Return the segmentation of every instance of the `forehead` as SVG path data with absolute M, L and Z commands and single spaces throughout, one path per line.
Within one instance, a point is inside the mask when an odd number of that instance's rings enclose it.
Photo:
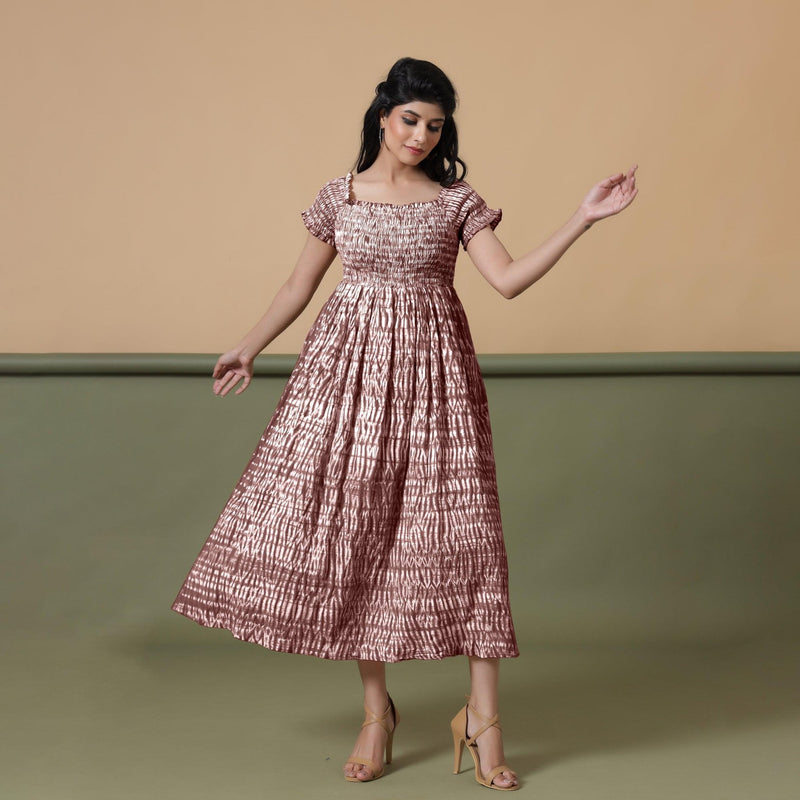
M 443 120 L 445 117 L 445 112 L 438 104 L 414 100 L 397 106 L 392 110 L 398 113 L 402 113 L 407 111 L 418 116 L 423 119 L 436 119 Z

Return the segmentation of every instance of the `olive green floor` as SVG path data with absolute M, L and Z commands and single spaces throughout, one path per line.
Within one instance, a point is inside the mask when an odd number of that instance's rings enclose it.
M 107 639 L 17 639 L 6 643 L 3 668 L 4 711 L 1 744 L 0 797 L 16 800 L 78 800 L 144 798 L 330 798 L 364 796 L 387 799 L 487 797 L 488 790 L 475 784 L 467 754 L 460 775 L 454 776 L 448 724 L 467 690 L 465 658 L 389 665 L 390 686 L 400 714 L 393 762 L 382 780 L 355 786 L 340 778 L 341 763 L 349 753 L 361 719 L 355 664 L 274 653 L 233 639 L 227 632 L 197 629 L 179 645 L 131 631 Z M 645 798 L 649 800 L 796 800 L 800 786 L 800 698 L 797 690 L 800 644 L 776 641 L 701 648 L 546 647 L 523 646 L 521 658 L 503 662 L 504 725 L 508 759 L 524 781 L 519 793 L 545 800 Z
M 487 374 L 514 614 L 522 656 L 502 663 L 501 701 L 508 760 L 522 776 L 522 793 L 540 800 L 796 800 L 800 795 L 800 580 L 800 365 L 783 372 L 716 373 L 700 374 L 691 358 L 673 375 L 674 357 L 648 356 L 638 374 L 618 374 L 619 363 L 584 374 L 547 372 Z M 356 665 L 274 653 L 200 626 L 171 611 L 170 605 L 276 405 L 286 374 L 261 374 L 244 396 L 214 397 L 207 374 L 173 372 L 122 373 L 66 374 L 53 356 L 52 373 L 12 373 L 0 380 L 0 512 L 0 800 L 78 800 L 373 797 L 386 799 L 490 797 L 467 770 L 454 777 L 448 724 L 469 691 L 465 658 L 390 665 L 390 687 L 400 712 L 394 762 L 383 779 L 363 786 L 344 782 L 340 772 L 363 718 Z M 594 356 L 576 357 L 582 370 L 592 368 Z

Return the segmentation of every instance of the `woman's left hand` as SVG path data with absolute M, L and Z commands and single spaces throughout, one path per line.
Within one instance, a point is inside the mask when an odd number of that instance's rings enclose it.
M 619 173 L 609 177 L 599 183 L 590 190 L 581 204 L 581 208 L 588 223 L 593 222 L 618 213 L 627 207 L 634 199 L 638 192 L 635 183 L 635 175 L 638 165 L 634 165 L 627 173 Z

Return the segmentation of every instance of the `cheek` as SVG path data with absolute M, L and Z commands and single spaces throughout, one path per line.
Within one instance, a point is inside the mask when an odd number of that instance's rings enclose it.
M 395 138 L 402 139 L 406 138 L 410 129 L 409 126 L 405 125 L 402 121 L 393 121 L 390 127 L 393 135 Z

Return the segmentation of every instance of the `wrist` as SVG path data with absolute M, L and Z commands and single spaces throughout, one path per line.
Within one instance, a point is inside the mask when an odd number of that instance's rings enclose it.
M 587 209 L 582 206 L 580 206 L 575 212 L 573 216 L 573 223 L 580 233 L 587 231 L 592 227 L 597 220 L 591 216 Z
M 256 345 L 246 341 L 239 344 L 235 349 L 235 351 L 242 362 L 253 362 L 256 356 L 260 353 L 260 349 L 256 349 Z

